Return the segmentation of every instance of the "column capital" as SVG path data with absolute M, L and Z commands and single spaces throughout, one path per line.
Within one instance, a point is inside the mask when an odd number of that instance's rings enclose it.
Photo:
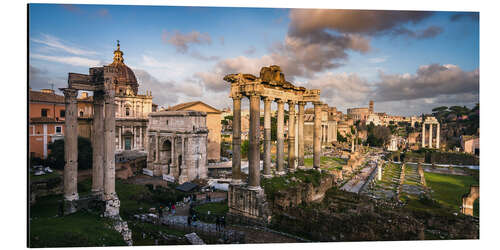
M 76 98 L 78 94 L 78 90 L 73 88 L 61 88 L 59 89 L 63 91 L 65 97 L 68 98 Z
M 297 101 L 293 100 L 289 100 L 286 102 L 290 105 L 296 105 L 297 103 Z
M 276 99 L 275 98 L 267 96 L 263 96 L 262 98 L 264 102 L 272 102 Z
M 298 105 L 303 107 L 308 103 L 306 101 L 298 101 Z
M 286 100 L 279 98 L 275 101 L 279 104 L 282 104 L 286 102 L 284 101 Z
M 243 96 L 243 95 L 239 93 L 237 94 L 232 94 L 231 97 L 233 100 L 241 100 Z

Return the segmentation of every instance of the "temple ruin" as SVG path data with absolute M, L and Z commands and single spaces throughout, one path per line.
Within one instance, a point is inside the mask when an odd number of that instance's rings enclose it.
M 223 79 L 231 84 L 231 91 L 230 96 L 233 100 L 233 134 L 232 182 L 229 187 L 228 198 L 229 208 L 228 219 L 243 220 L 254 223 L 269 223 L 270 215 L 266 207 L 264 190 L 260 187 L 260 101 L 264 100 L 264 147 L 263 176 L 267 178 L 277 175 L 282 175 L 289 171 L 295 171 L 298 166 L 302 166 L 304 162 L 304 130 L 303 126 L 305 105 L 309 102 L 314 103 L 314 114 L 313 166 L 318 170 L 320 166 L 321 146 L 321 118 L 322 104 L 320 100 L 320 90 L 315 89 L 309 90 L 303 87 L 295 86 L 286 80 L 279 66 L 274 65 L 261 68 L 259 77 L 249 74 L 228 74 Z M 249 151 L 248 155 L 249 167 L 248 183 L 241 179 L 241 100 L 244 96 L 250 100 L 249 142 Z M 277 139 L 276 168 L 273 174 L 271 167 L 271 104 L 274 100 L 277 104 Z M 286 170 L 284 162 L 284 103 L 288 104 L 289 119 L 288 126 L 288 162 Z M 295 149 L 296 139 L 296 108 L 298 104 L 297 152 Z
M 428 147 L 429 148 L 434 148 L 439 149 L 440 139 L 440 125 L 436 118 L 434 117 L 427 117 L 423 123 L 422 124 L 422 133 L 421 137 L 422 141 L 422 148 Z M 427 124 L 429 127 L 428 143 L 427 145 L 425 141 L 426 133 L 426 128 Z M 433 128 L 434 124 L 436 127 L 436 135 L 435 142 L 433 145 L 433 136 L 434 138 L 433 132 Z

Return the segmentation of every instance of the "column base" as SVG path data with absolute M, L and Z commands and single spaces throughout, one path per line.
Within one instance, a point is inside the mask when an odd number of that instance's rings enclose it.
M 64 200 L 67 201 L 74 201 L 79 199 L 79 197 L 78 193 L 73 193 L 75 194 L 68 195 L 64 195 Z
M 287 173 L 284 171 L 278 171 L 276 174 L 280 176 L 284 175 Z
M 243 185 L 229 185 L 228 192 L 228 204 L 229 210 L 227 214 L 228 223 L 239 224 L 245 224 L 267 226 L 271 219 L 271 212 L 268 206 L 264 190 L 261 188 L 254 190 L 247 186 Z
M 247 186 L 247 189 L 250 190 L 255 191 L 259 191 L 263 189 L 259 186 Z
M 119 217 L 120 201 L 116 195 L 117 194 L 111 194 L 106 196 L 105 198 L 105 202 L 104 217 L 114 218 Z
M 263 177 L 267 179 L 274 177 L 273 176 L 272 174 L 267 174 L 269 175 L 264 174 Z
M 103 200 L 103 196 L 104 194 L 103 190 L 91 190 L 91 195 L 95 197 L 99 200 Z
M 230 184 L 233 185 L 241 185 L 246 184 L 240 179 L 232 179 Z
M 64 199 L 62 206 L 63 206 L 63 215 L 68 215 L 74 213 L 78 211 L 78 199 L 72 200 L 68 200 Z

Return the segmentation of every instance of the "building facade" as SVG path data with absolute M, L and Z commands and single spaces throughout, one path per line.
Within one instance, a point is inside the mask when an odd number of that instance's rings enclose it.
M 208 170 L 207 165 L 207 146 L 208 130 L 206 126 L 206 113 L 195 111 L 162 111 L 149 114 L 149 122 L 147 132 L 148 149 L 147 168 L 152 171 L 154 176 L 161 176 L 166 175 L 172 177 L 180 183 L 200 178 L 206 178 Z
M 179 104 L 174 106 L 167 109 L 169 111 L 198 111 L 206 113 L 206 126 L 208 130 L 208 139 L 207 146 L 208 154 L 207 156 L 209 161 L 213 161 L 217 162 L 220 161 L 221 135 L 222 126 L 221 122 L 222 112 L 219 110 L 211 106 L 200 101 L 194 101 L 196 102 L 191 102 Z

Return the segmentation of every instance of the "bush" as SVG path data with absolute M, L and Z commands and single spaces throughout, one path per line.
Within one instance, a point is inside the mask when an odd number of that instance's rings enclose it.
M 47 158 L 47 164 L 56 169 L 64 169 L 65 161 L 64 156 L 65 152 L 64 147 L 64 140 L 57 140 L 48 144 L 48 148 L 50 152 Z M 92 169 L 92 147 L 91 142 L 89 139 L 82 137 L 78 137 L 78 169 Z

